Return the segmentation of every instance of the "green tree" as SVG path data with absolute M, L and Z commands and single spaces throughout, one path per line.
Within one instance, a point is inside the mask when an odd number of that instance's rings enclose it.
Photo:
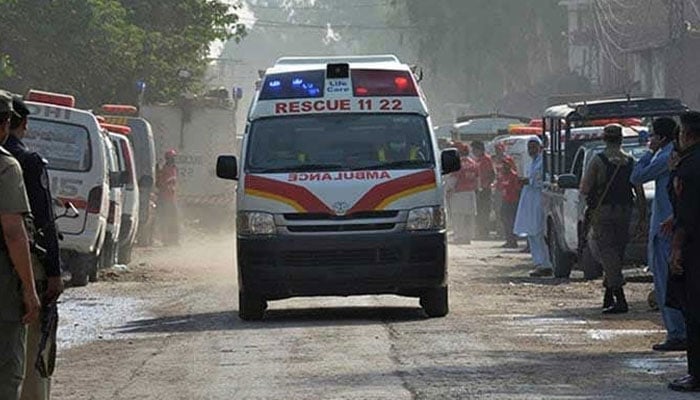
M 139 79 L 147 82 L 149 99 L 156 101 L 172 99 L 187 88 L 195 86 L 207 63 L 207 49 L 212 40 L 240 37 L 242 32 L 233 9 L 216 0 L 181 0 L 164 5 L 144 0 L 67 0 L 57 1 L 35 0 L 0 0 L 0 24 L 3 28 L 3 34 L 0 38 L 0 54 L 7 54 L 15 74 L 0 74 L 3 86 L 18 92 L 23 92 L 32 87 L 75 94 L 81 106 L 92 107 L 104 102 L 134 102 L 136 98 L 135 84 Z M 177 72 L 180 68 L 191 71 L 192 79 L 184 81 L 178 78 Z
M 558 4 L 559 0 L 450 0 L 432 1 L 392 0 L 392 9 L 387 15 L 387 20 L 395 24 L 400 22 L 413 28 L 406 30 L 404 44 L 413 48 L 426 72 L 426 86 L 429 96 L 442 102 L 472 103 L 476 110 L 492 111 L 499 99 L 512 93 L 529 89 L 546 77 L 562 74 L 566 71 L 566 39 L 564 35 L 567 22 L 565 9 Z

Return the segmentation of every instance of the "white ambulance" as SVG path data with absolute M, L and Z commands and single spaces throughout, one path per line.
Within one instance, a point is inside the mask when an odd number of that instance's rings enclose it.
M 139 224 L 139 190 L 135 168 L 135 162 L 133 154 L 133 149 L 128 137 L 131 132 L 131 128 L 122 125 L 102 124 L 102 126 L 110 132 L 110 136 L 117 151 L 118 160 L 123 176 L 123 198 L 117 262 L 121 264 L 128 264 L 131 260 L 131 254 L 134 245 Z
M 96 118 L 91 112 L 75 109 L 75 99 L 71 96 L 46 92 L 30 90 L 25 99 L 30 112 L 27 135 L 23 142 L 30 148 L 36 151 L 47 160 L 52 195 L 64 203 L 72 203 L 79 211 L 79 218 L 63 218 L 58 221 L 58 230 L 64 235 L 60 245 L 63 264 L 72 275 L 71 284 L 78 286 L 87 285 L 89 274 L 97 269 L 100 253 L 105 237 L 109 204 L 108 168 L 102 134 Z
M 120 164 L 117 148 L 112 141 L 112 137 L 117 136 L 110 132 L 102 126 L 103 130 L 103 143 L 107 156 L 109 191 L 109 207 L 107 223 L 107 233 L 101 253 L 101 268 L 110 268 L 116 265 L 122 216 L 122 210 L 124 199 L 124 191 L 126 170 L 123 164 Z M 90 279 L 94 282 L 97 278 L 96 271 L 91 271 Z
M 239 292 L 239 314 L 243 320 L 261 319 L 268 301 L 298 296 L 342 296 L 376 294 L 393 294 L 420 298 L 420 304 L 430 317 L 439 317 L 448 314 L 446 222 L 442 176 L 460 169 L 459 157 L 455 149 L 439 152 L 424 97 L 410 68 L 393 56 L 325 58 L 283 58 L 267 71 L 250 109 L 241 154 L 240 170 L 235 156 L 220 156 L 217 163 L 217 176 L 237 181 L 237 241 Z

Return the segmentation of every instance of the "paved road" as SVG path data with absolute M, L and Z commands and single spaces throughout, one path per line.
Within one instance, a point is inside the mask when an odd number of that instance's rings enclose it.
M 111 275 L 103 282 L 67 292 L 62 305 L 61 348 L 55 382 L 55 399 L 526 399 L 692 399 L 667 391 L 664 384 L 684 371 L 684 354 L 658 355 L 646 350 L 662 336 L 656 314 L 649 312 L 645 301 L 650 284 L 628 284 L 632 312 L 624 316 L 602 318 L 599 312 L 600 282 L 527 279 L 527 257 L 517 253 L 505 253 L 493 243 L 483 242 L 470 246 L 451 247 L 451 314 L 443 319 L 426 319 L 415 299 L 381 297 L 295 299 L 272 303 L 264 322 L 244 323 L 234 314 L 237 307 L 232 239 L 211 244 L 191 243 L 181 249 L 140 251 L 129 271 Z

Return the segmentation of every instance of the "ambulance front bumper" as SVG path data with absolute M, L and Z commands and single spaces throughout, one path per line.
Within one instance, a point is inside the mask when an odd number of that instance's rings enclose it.
M 447 249 L 445 232 L 432 232 L 405 232 L 374 234 L 330 235 L 285 235 L 270 237 L 239 237 L 237 245 L 238 257 L 239 286 L 241 290 L 259 295 L 269 300 L 273 300 L 301 296 L 338 296 L 381 294 L 394 294 L 410 296 L 418 296 L 427 289 L 442 287 L 447 283 Z

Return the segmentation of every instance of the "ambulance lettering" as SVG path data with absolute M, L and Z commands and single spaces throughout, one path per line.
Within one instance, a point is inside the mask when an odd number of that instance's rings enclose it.
M 350 92 L 350 86 L 347 80 L 343 78 L 343 80 L 327 80 L 326 92 L 330 94 L 341 94 Z
M 390 173 L 387 171 L 343 171 L 345 172 L 329 173 L 291 173 L 288 177 L 288 182 L 304 182 L 327 181 L 345 181 L 358 180 L 362 181 L 367 180 L 387 180 L 392 179 Z
M 340 111 L 351 111 L 352 109 L 350 99 L 344 99 L 334 100 L 328 99 L 330 100 L 302 101 L 294 101 L 278 103 L 275 104 L 275 114 L 293 114 L 313 112 Z

